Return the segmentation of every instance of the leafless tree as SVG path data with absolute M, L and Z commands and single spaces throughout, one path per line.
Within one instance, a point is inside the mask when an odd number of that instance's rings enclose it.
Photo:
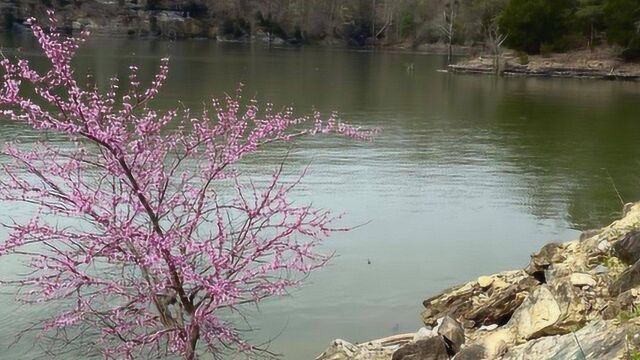
M 450 65 L 452 61 L 452 46 L 456 35 L 455 30 L 455 24 L 457 13 L 457 8 L 459 4 L 458 0 L 450 0 L 446 5 L 443 12 L 444 24 L 440 26 L 441 29 L 447 41 L 447 60 Z
M 493 67 L 496 74 L 500 74 L 502 71 L 500 64 L 500 60 L 502 55 L 502 46 L 508 37 L 508 35 L 501 33 L 498 25 L 494 21 L 486 30 L 486 36 L 487 44 L 490 50 L 493 57 Z

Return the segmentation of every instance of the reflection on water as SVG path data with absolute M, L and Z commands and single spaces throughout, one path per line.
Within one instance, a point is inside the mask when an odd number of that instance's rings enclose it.
M 330 266 L 314 275 L 307 286 L 284 299 L 274 299 L 249 315 L 261 329 L 252 336 L 261 341 L 276 336 L 272 349 L 284 353 L 287 359 L 310 359 L 336 337 L 358 341 L 399 332 L 414 331 L 419 325 L 420 300 L 443 288 L 486 273 L 522 266 L 530 254 L 548 240 L 569 240 L 580 230 L 604 225 L 620 214 L 621 205 L 615 187 L 626 202 L 639 199 L 640 124 L 636 105 L 640 92 L 639 84 L 580 80 L 558 80 L 453 76 L 435 71 L 446 62 L 442 57 L 416 54 L 307 48 L 267 48 L 200 41 L 172 42 L 93 38 L 77 60 L 80 67 L 97 73 L 97 82 L 103 85 L 112 74 L 124 75 L 131 61 L 139 64 L 148 78 L 163 55 L 170 55 L 173 63 L 168 85 L 159 105 L 168 108 L 180 101 L 197 108 L 208 97 L 234 91 L 242 81 L 245 94 L 305 112 L 315 108 L 325 112 L 337 110 L 352 123 L 384 128 L 375 143 L 360 143 L 334 138 L 305 139 L 294 146 L 289 169 L 293 173 L 311 162 L 311 172 L 297 194 L 298 201 L 312 201 L 317 205 L 347 212 L 347 224 L 368 224 L 352 232 L 333 237 L 325 247 L 339 254 Z M 0 309 L 0 343 L 8 343 L 17 325 L 38 315 L 26 308 L 13 313 L 12 298 L 6 296 Z M 248 159 L 246 164 L 257 177 L 269 174 L 269 165 L 280 159 L 286 150 L 280 146 Z M 4 141 L 17 138 L 26 143 L 32 140 L 26 129 L 2 121 L 0 135 Z M 3 47 L 19 47 L 29 56 L 37 54 L 29 38 L 2 38 Z M 8 350 L 6 358 L 17 358 L 29 348 L 25 344 Z M 414 73 L 405 72 L 405 63 L 415 63 Z M 3 271 L 11 271 L 16 264 L 2 263 Z

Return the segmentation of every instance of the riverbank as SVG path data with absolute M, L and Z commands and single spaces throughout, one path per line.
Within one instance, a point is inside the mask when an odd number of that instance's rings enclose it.
M 499 360 L 586 359 L 628 360 L 640 358 L 640 218 L 640 203 L 626 205 L 623 217 L 605 228 L 583 232 L 580 238 L 566 243 L 549 243 L 531 257 L 529 265 L 524 269 L 484 276 L 425 300 L 422 320 L 425 326 L 414 333 L 397 335 L 360 344 L 352 344 L 343 340 L 336 340 L 315 360 L 476 360 L 480 359 Z
M 341 48 L 382 49 L 414 51 L 424 53 L 446 54 L 449 49 L 442 39 L 418 40 L 412 36 L 385 36 L 381 33 L 375 39 L 366 31 L 351 28 L 352 20 L 348 15 L 345 19 L 336 19 L 331 29 L 315 34 L 299 29 L 286 29 L 269 17 L 265 18 L 256 4 L 246 10 L 250 13 L 230 14 L 224 6 L 214 6 L 210 4 L 185 1 L 170 2 L 165 0 L 145 1 L 124 0 L 120 1 L 98 1 L 57 3 L 47 5 L 47 1 L 28 0 L 14 1 L 0 0 L 0 32 L 22 32 L 29 31 L 26 21 L 29 17 L 34 17 L 46 23 L 47 9 L 54 6 L 58 31 L 70 34 L 76 34 L 83 30 L 89 30 L 94 35 L 143 39 L 197 39 L 221 42 L 262 43 L 277 46 L 295 46 L 308 45 Z M 467 56 L 481 51 L 477 46 L 465 45 L 453 45 L 453 54 Z
M 640 63 L 626 62 L 618 58 L 619 51 L 611 47 L 601 47 L 592 51 L 587 49 L 548 55 L 518 55 L 512 52 L 501 56 L 498 62 L 498 70 L 496 70 L 495 59 L 492 55 L 485 55 L 471 58 L 449 66 L 449 71 L 453 73 L 478 74 L 500 74 L 504 76 L 512 76 L 582 78 L 614 80 L 640 80 Z

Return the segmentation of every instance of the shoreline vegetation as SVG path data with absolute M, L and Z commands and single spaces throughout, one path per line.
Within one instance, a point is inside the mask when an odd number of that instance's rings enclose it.
M 514 76 L 587 78 L 614 80 L 640 80 L 640 34 L 636 26 L 640 17 L 640 3 L 628 0 L 435 0 L 272 0 L 268 1 L 158 0 L 79 1 L 75 0 L 0 0 L 0 32 L 19 32 L 30 31 L 24 21 L 30 16 L 45 17 L 47 9 L 55 8 L 60 31 L 73 34 L 87 28 L 95 35 L 117 37 L 175 39 L 207 39 L 220 42 L 260 43 L 277 46 L 300 46 L 304 45 L 409 51 L 419 53 L 447 54 L 449 58 L 448 72 L 454 73 Z M 453 55 L 467 57 L 455 64 L 452 59 Z
M 460 360 L 593 359 L 624 360 L 640 358 L 640 339 L 637 335 L 640 328 L 640 203 L 625 205 L 622 218 L 603 228 L 583 232 L 579 239 L 563 243 L 549 243 L 532 256 L 527 268 L 480 277 L 465 284 L 445 290 L 440 294 L 423 301 L 422 319 L 424 326 L 414 333 L 397 335 L 357 344 L 338 339 L 315 360 L 403 360 L 416 359 L 439 360 Z

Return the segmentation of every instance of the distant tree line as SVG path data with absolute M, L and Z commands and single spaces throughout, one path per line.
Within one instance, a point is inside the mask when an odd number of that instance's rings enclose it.
M 606 42 L 620 46 L 624 58 L 633 59 L 640 57 L 640 0 L 236 0 L 195 0 L 185 2 L 185 6 L 192 8 L 192 14 L 217 17 L 221 24 L 221 30 L 224 34 L 237 36 L 260 30 L 291 41 L 302 42 L 312 42 L 329 38 L 342 39 L 353 45 L 384 44 L 403 42 L 415 45 L 438 42 L 462 45 L 483 45 L 496 34 L 504 35 L 506 45 L 510 48 L 532 54 L 565 51 L 578 48 L 593 47 Z M 149 4 L 166 7 L 176 3 L 160 0 L 149 0 Z
M 342 39 L 353 45 L 362 45 L 374 43 L 385 44 L 400 42 L 407 42 L 411 44 L 446 42 L 450 41 L 454 44 L 477 44 L 484 41 L 487 29 L 507 4 L 508 0 L 236 0 L 200 0 L 184 1 L 146 0 L 146 7 L 150 10 L 170 10 L 178 8 L 188 10 L 191 15 L 218 19 L 223 35 L 241 36 L 260 31 L 268 32 L 287 40 L 310 42 L 327 39 Z M 443 29 L 453 27 L 451 34 Z
M 531 53 L 561 52 L 577 48 L 592 47 L 606 41 L 621 47 L 621 54 L 628 59 L 636 59 L 640 57 L 640 1 L 636 0 L 510 0 L 499 16 L 498 22 L 502 31 L 508 34 L 507 43 L 509 47 Z
M 292 43 L 307 43 L 340 40 L 354 46 L 402 43 L 415 46 L 427 43 L 443 43 L 451 45 L 485 45 L 491 49 L 498 38 L 510 48 L 531 54 L 557 52 L 596 46 L 605 43 L 619 46 L 624 57 L 630 59 L 640 58 L 640 0 L 119 0 L 118 4 L 124 9 L 133 7 L 149 11 L 178 11 L 189 17 L 202 20 L 217 27 L 217 33 L 227 38 L 242 38 L 261 32 L 271 37 L 277 37 Z M 68 0 L 22 0 L 9 3 L 39 3 L 45 6 L 61 7 L 86 6 L 90 1 Z

